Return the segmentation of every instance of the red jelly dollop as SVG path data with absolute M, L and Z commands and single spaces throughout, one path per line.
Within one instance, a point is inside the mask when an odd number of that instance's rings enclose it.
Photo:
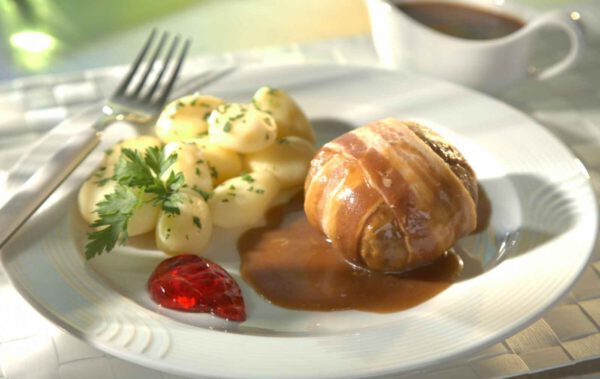
M 190 254 L 185 254 L 166 259 L 157 266 L 148 280 L 148 286 L 152 299 L 161 306 L 172 309 L 190 312 L 206 312 L 233 321 L 244 321 L 246 317 L 245 306 L 240 287 L 232 277 L 219 265 L 209 260 Z

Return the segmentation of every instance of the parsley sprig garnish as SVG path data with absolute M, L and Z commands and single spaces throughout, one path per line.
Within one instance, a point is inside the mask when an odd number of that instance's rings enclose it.
M 117 243 L 124 244 L 128 237 L 127 230 L 128 221 L 132 217 L 134 210 L 140 206 L 140 199 L 133 188 L 117 185 L 114 192 L 105 196 L 104 200 L 97 204 L 97 211 L 101 217 L 91 224 L 91 226 L 98 229 L 88 234 L 88 242 L 86 246 L 86 258 L 90 259 L 104 251 L 109 251 L 113 249 Z
M 123 149 L 120 157 L 115 167 L 115 174 L 109 179 L 116 181 L 115 191 L 105 196 L 103 200 L 98 203 L 96 211 L 99 217 L 91 226 L 97 229 L 89 234 L 85 252 L 86 258 L 90 259 L 114 248 L 117 243 L 124 244 L 128 238 L 127 225 L 135 210 L 147 203 L 160 208 L 167 214 L 174 215 L 181 214 L 178 205 L 184 201 L 185 195 L 179 191 L 184 185 L 184 177 L 181 172 L 176 173 L 172 170 L 165 180 L 162 179 L 176 160 L 178 155 L 174 154 L 165 157 L 162 148 L 156 147 L 151 147 L 146 150 L 144 155 L 137 151 L 129 149 Z

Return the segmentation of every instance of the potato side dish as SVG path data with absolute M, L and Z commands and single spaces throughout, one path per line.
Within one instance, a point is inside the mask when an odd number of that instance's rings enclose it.
M 281 189 L 301 189 L 312 158 L 316 151 L 312 127 L 303 112 L 292 98 L 282 90 L 262 86 L 248 104 L 230 103 L 209 95 L 189 95 L 169 103 L 158 118 L 155 129 L 156 136 L 145 135 L 122 141 L 108 150 L 101 165 L 81 187 L 78 198 L 79 209 L 82 216 L 95 230 L 90 234 L 86 252 L 88 258 L 112 249 L 117 243 L 123 243 L 129 237 L 154 231 L 157 248 L 169 254 L 191 253 L 201 255 L 209 244 L 213 226 L 228 228 L 249 226 L 260 220 L 274 198 Z

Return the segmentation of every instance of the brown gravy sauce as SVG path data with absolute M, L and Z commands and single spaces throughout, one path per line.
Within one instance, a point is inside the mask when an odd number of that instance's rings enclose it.
M 463 268 L 463 261 L 457 253 L 449 251 L 433 263 L 398 275 L 383 274 L 355 268 L 347 263 L 340 252 L 335 249 L 325 239 L 322 234 L 308 223 L 303 211 L 303 198 L 298 196 L 288 204 L 271 209 L 267 214 L 267 226 L 249 230 L 239 238 L 238 247 L 241 257 L 241 273 L 244 280 L 266 299 L 275 305 L 295 309 L 326 311 L 352 309 L 376 312 L 392 312 L 410 308 L 431 298 L 450 286 L 459 276 Z M 472 272 L 478 268 L 468 268 Z
M 485 40 L 503 37 L 512 33 L 524 26 L 524 22 L 512 16 L 505 14 L 471 6 L 451 3 L 440 1 L 408 1 L 399 3 L 398 2 L 397 7 L 413 19 L 437 31 L 456 37 L 477 40 Z

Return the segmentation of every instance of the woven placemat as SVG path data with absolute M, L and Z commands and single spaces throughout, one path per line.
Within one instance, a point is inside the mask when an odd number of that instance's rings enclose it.
M 596 248 L 592 261 L 572 291 L 556 306 L 527 328 L 504 341 L 468 357 L 448 364 L 394 377 L 409 378 L 479 378 L 506 377 L 535 373 L 600 358 L 600 249 Z M 107 355 L 59 330 L 36 313 L 11 287 L 4 274 L 0 271 L 0 300 L 3 310 L 0 314 L 0 378 L 18 379 L 23 378 L 177 378 L 175 376 L 148 369 Z M 7 172 L 32 144 L 58 123 L 111 93 L 124 68 L 116 67 L 72 74 L 30 78 L 0 84 L 0 189 Z M 528 82 L 501 95 L 501 99 L 525 112 L 545 126 L 571 148 L 588 170 L 596 193 L 600 193 L 600 50 L 592 41 L 579 67 L 549 82 Z M 259 63 L 285 63 L 324 62 L 342 64 L 378 65 L 370 37 L 365 35 L 303 45 L 294 45 L 215 56 L 196 57 L 192 66 L 208 68 Z M 596 367 L 587 363 L 585 370 L 594 372 Z M 548 60 L 553 52 L 549 49 Z

